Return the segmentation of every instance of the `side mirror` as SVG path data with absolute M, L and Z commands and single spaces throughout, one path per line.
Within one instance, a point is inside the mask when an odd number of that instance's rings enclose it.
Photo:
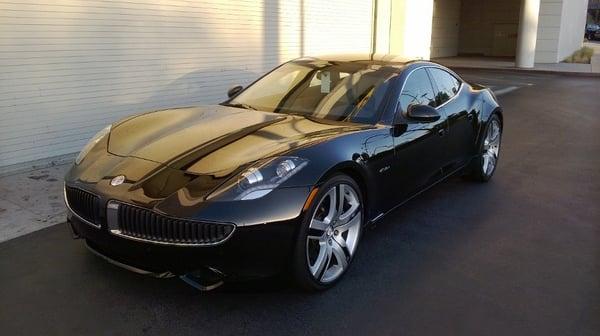
M 231 98 L 238 94 L 238 93 L 242 91 L 243 87 L 244 86 L 238 85 L 229 89 L 227 93 L 228 97 Z
M 422 122 L 433 122 L 438 120 L 442 117 L 435 108 L 428 105 L 412 105 L 408 107 L 406 115 L 409 119 Z

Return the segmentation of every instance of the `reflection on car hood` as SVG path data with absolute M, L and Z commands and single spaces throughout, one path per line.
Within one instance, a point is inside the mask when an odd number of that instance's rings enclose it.
M 240 166 L 262 158 L 280 154 L 302 145 L 327 138 L 342 133 L 366 127 L 354 124 L 311 120 L 298 116 L 247 110 L 217 105 L 211 106 L 173 109 L 147 113 L 127 120 L 115 126 L 110 134 L 108 150 L 115 155 L 140 158 L 153 161 L 189 173 L 200 175 L 209 175 L 214 178 L 225 177 Z

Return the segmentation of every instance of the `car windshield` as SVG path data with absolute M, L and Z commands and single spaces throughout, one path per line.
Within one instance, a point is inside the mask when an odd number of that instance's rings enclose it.
M 270 112 L 300 115 L 313 118 L 360 123 L 374 123 L 378 121 L 385 95 L 389 86 L 389 79 L 397 72 L 393 68 L 369 63 L 353 62 L 329 62 L 318 60 L 301 60 L 287 63 L 277 68 L 253 84 L 225 105 L 228 105 Z

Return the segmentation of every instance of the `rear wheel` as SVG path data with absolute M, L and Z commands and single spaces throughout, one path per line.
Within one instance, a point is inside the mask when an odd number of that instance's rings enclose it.
M 470 177 L 477 181 L 486 182 L 491 179 L 497 167 L 499 158 L 502 133 L 502 128 L 501 123 L 497 115 L 493 114 L 487 124 L 485 132 L 479 148 L 479 155 L 472 161 L 470 168 Z
M 322 185 L 305 215 L 296 245 L 293 262 L 295 279 L 301 287 L 311 290 L 322 290 L 330 287 L 339 280 L 349 267 L 357 248 L 362 231 L 364 214 L 362 197 L 358 186 L 354 180 L 345 175 L 336 175 Z

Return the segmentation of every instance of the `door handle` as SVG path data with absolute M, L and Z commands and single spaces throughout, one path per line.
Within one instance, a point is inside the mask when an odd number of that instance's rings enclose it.
M 473 120 L 473 114 L 471 113 L 470 112 L 467 116 L 469 120 Z
M 446 131 L 445 132 L 445 128 L 440 128 L 437 130 L 437 134 L 440 136 L 444 136 Z

